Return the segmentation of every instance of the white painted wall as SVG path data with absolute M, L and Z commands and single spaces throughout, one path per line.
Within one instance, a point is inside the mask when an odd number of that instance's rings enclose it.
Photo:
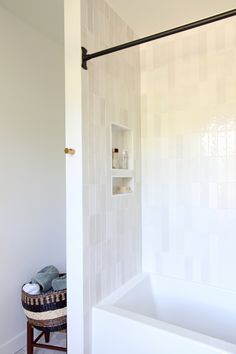
M 22 283 L 29 280 L 36 271 L 47 264 L 55 264 L 60 270 L 65 271 L 65 178 L 64 173 L 65 167 L 63 150 L 64 146 L 64 58 L 63 47 L 50 40 L 2 8 L 0 8 L 0 149 L 0 252 L 1 275 L 0 318 L 0 354 L 13 354 L 24 342 L 25 318 L 21 307 L 20 292 Z
M 127 0 L 107 0 L 111 7 L 120 15 L 123 20 L 127 22 L 137 35 L 137 39 L 143 37 L 179 26 L 185 24 L 230 10 L 235 8 L 235 0 L 208 0 L 206 1 L 202 0 L 198 1 L 180 0 L 173 1 L 147 0 L 146 1 L 140 0 L 130 0 L 127 7 Z
M 80 10 L 80 0 L 67 0 L 64 2 L 65 34 L 65 82 L 66 104 L 66 146 L 76 149 L 76 155 L 66 157 L 66 187 L 67 239 L 67 272 L 68 276 L 67 283 L 67 324 L 68 354 L 85 354 L 83 334 L 84 330 L 83 299 L 83 237 L 82 198 L 83 194 L 82 185 L 82 127 L 81 104 L 81 33 Z

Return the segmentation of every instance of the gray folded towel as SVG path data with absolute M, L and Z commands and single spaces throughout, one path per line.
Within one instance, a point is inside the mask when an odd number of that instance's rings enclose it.
M 57 268 L 55 266 L 51 265 L 49 266 L 47 266 L 38 272 L 32 279 L 32 283 L 36 283 L 39 284 L 43 291 L 44 292 L 45 292 L 51 289 L 53 279 L 58 278 L 59 276 L 59 272 Z
M 63 290 L 67 288 L 66 275 L 62 275 L 64 276 L 60 276 L 59 278 L 53 279 L 52 284 L 52 286 L 53 290 L 57 291 L 59 290 Z

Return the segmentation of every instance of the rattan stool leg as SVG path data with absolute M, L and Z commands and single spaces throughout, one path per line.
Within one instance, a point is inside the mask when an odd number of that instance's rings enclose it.
M 49 343 L 50 341 L 50 332 L 44 332 L 45 340 L 46 343 Z
M 34 330 L 30 323 L 28 321 L 27 323 L 27 354 L 33 354 L 33 346 L 34 334 Z

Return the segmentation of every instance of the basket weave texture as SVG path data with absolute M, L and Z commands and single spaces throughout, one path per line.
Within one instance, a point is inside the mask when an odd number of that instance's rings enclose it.
M 30 324 L 35 327 L 35 328 L 45 332 L 51 332 L 58 331 L 66 329 L 67 321 L 67 293 L 66 289 L 57 291 L 50 291 L 46 293 L 37 295 L 31 295 L 25 292 L 22 286 L 21 297 L 22 305 L 26 316 Z

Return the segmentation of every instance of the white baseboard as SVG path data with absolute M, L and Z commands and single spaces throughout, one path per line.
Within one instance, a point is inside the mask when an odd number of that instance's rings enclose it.
M 7 342 L 2 345 L 0 345 L 0 354 L 13 354 L 20 350 L 21 348 L 25 347 L 26 343 L 26 331 L 24 331 L 22 332 Z

